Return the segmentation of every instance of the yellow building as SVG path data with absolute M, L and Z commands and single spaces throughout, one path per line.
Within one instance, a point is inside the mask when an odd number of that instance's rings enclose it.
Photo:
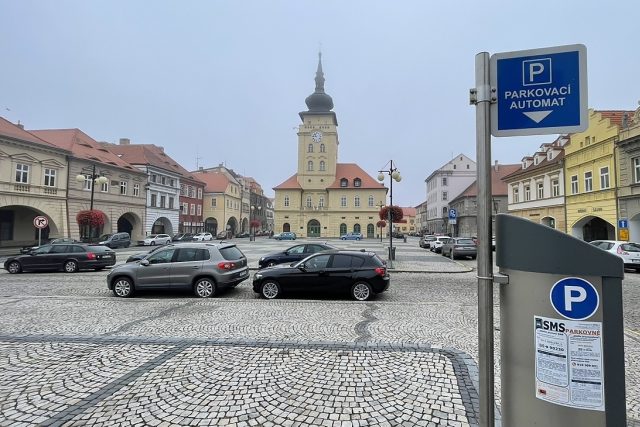
M 212 233 L 215 238 L 218 233 L 226 231 L 229 237 L 233 236 L 239 232 L 239 227 L 241 215 L 242 195 L 240 183 L 229 174 L 218 171 L 200 170 L 192 173 L 196 178 L 205 183 L 205 187 L 203 199 L 203 209 L 204 231 Z
M 298 130 L 298 157 L 297 172 L 278 186 L 274 187 L 275 194 L 274 217 L 274 232 L 293 231 L 299 236 L 316 237 L 337 237 L 348 232 L 360 232 L 367 237 L 375 237 L 376 227 L 380 206 L 385 204 L 387 189 L 369 175 L 355 163 L 338 163 L 338 148 L 337 119 L 333 107 L 332 98 L 324 92 L 324 77 L 320 56 L 315 79 L 316 85 L 315 92 L 305 99 L 309 111 L 299 113 L 302 122 Z
M 589 128 L 583 132 L 571 134 L 569 143 L 565 145 L 565 189 L 567 233 L 586 241 L 601 239 L 616 239 L 617 233 L 616 171 L 614 149 L 623 115 L 634 113 L 625 111 L 599 111 L 589 110 Z
M 416 225 L 416 208 L 410 207 L 402 207 L 403 214 L 403 218 L 401 222 L 393 224 L 394 231 L 398 231 L 404 234 L 416 233 L 417 228 Z

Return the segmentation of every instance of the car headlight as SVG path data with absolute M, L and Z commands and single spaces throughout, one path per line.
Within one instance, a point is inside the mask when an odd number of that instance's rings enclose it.
M 254 275 L 254 279 L 262 279 L 263 277 L 263 275 L 259 273 L 257 273 Z

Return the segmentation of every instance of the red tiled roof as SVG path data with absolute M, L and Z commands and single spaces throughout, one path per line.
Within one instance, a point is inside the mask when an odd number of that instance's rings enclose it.
M 412 207 L 402 207 L 403 215 L 404 216 L 416 216 L 416 209 Z
M 297 178 L 297 174 L 295 174 L 277 186 L 272 188 L 274 189 L 272 190 L 283 189 L 300 189 L 302 188 L 298 182 Z
M 622 120 L 625 114 L 630 118 L 634 113 L 634 111 L 620 110 L 594 110 L 594 113 L 599 113 L 604 118 L 610 120 L 611 124 L 620 127 L 622 124 Z
M 344 189 L 387 189 L 384 185 L 380 183 L 365 172 L 361 167 L 354 163 L 338 163 L 336 166 L 336 178 L 334 182 L 326 188 L 337 189 L 337 188 Z M 361 187 L 354 187 L 354 178 L 360 178 L 361 182 Z M 348 182 L 347 187 L 341 187 L 340 182 L 343 178 L 347 178 Z
M 505 181 L 519 176 L 528 174 L 529 172 L 538 170 L 553 164 L 560 162 L 564 159 L 565 155 L 564 150 L 561 150 L 551 161 L 546 157 L 536 165 L 532 165 L 524 169 L 520 165 L 520 169 L 517 170 L 503 177 Z
M 95 161 L 116 166 L 127 169 L 138 171 L 135 167 L 105 148 L 99 143 L 82 131 L 78 129 L 52 129 L 48 130 L 29 130 L 29 132 L 40 138 L 45 140 L 58 147 L 70 151 L 74 157 L 91 161 Z
M 192 174 L 197 177 L 197 179 L 205 184 L 205 192 L 214 192 L 218 193 L 225 192 L 230 182 L 226 175 L 223 173 L 207 171 L 197 171 Z
M 492 166 L 491 171 L 491 176 L 492 196 L 506 196 L 508 193 L 507 185 L 503 178 L 522 168 L 520 164 L 510 164 L 506 165 L 498 164 L 498 170 L 496 170 L 495 166 Z M 474 181 L 469 187 L 459 195 L 456 199 L 463 197 L 473 197 L 477 196 L 478 189 L 477 188 L 477 181 Z
M 51 143 L 40 138 L 5 119 L 0 116 L 0 135 L 22 141 L 31 143 L 50 148 L 60 149 L 61 148 Z

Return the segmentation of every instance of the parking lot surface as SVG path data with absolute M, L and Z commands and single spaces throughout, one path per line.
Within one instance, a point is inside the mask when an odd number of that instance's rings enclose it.
M 106 272 L 10 274 L 0 271 L 0 425 L 141 425 L 328 426 L 469 426 L 478 424 L 477 362 L 477 309 L 475 261 L 453 261 L 419 248 L 416 238 L 399 243 L 389 291 L 368 302 L 355 302 L 342 295 L 289 295 L 271 302 L 255 296 L 249 280 L 213 299 L 198 299 L 187 293 L 147 292 L 130 299 L 117 299 L 106 289 Z M 640 344 L 640 316 L 638 311 L 640 275 L 628 273 L 624 283 L 627 407 L 630 426 L 640 419 L 638 360 Z M 254 269 L 261 255 L 299 242 L 252 241 L 236 240 Z M 331 242 L 343 248 L 363 248 L 384 254 L 385 249 L 377 240 Z M 496 393 L 499 398 L 500 332 L 496 330 Z M 118 262 L 141 248 L 118 250 Z M 499 301 L 496 284 L 495 323 L 499 325 Z

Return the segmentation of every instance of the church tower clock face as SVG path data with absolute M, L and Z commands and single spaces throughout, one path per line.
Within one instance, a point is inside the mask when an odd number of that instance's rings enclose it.
M 314 131 L 311 135 L 313 141 L 316 142 L 316 143 L 321 141 L 322 139 L 322 133 L 319 131 Z

